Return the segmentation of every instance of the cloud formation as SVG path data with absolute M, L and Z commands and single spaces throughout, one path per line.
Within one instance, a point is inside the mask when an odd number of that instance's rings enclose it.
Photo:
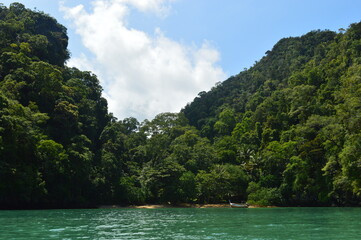
M 97 74 L 104 89 L 104 96 L 108 99 L 109 109 L 119 119 L 132 116 L 140 120 L 151 119 L 160 112 L 177 112 L 195 97 L 200 91 L 209 90 L 216 82 L 224 80 L 226 76 L 222 69 L 217 64 L 220 57 L 219 52 L 206 41 L 199 48 L 193 45 L 187 46 L 165 36 L 160 29 L 156 28 L 152 36 L 140 30 L 131 28 L 127 24 L 129 14 L 134 8 L 142 12 L 151 12 L 160 17 L 165 17 L 170 11 L 171 0 L 97 0 L 92 2 L 92 11 L 88 12 L 82 4 L 72 8 L 62 6 L 61 9 L 64 13 L 66 18 L 72 22 L 77 34 L 81 36 L 82 43 L 94 56 L 90 57 L 85 55 L 70 60 L 68 65 L 77 67 L 83 70 L 90 70 Z

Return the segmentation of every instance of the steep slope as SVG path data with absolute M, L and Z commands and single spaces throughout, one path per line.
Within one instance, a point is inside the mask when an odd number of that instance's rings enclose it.
M 221 142 L 228 141 L 227 145 L 223 150 L 228 151 L 226 159 L 230 157 L 252 171 L 253 182 L 249 186 L 249 199 L 261 203 L 262 196 L 273 195 L 272 201 L 287 204 L 318 204 L 334 202 L 338 204 L 357 203 L 360 195 L 360 181 L 359 154 L 355 152 L 359 145 L 361 128 L 359 114 L 360 100 L 361 38 L 361 23 L 351 25 L 346 32 L 335 33 L 330 31 L 313 31 L 301 37 L 282 39 L 258 62 L 252 67 L 218 85 L 207 93 L 203 92 L 182 110 L 192 125 L 197 127 L 203 136 L 210 138 L 216 146 Z
M 271 51 L 267 51 L 265 56 L 251 68 L 236 75 L 219 84 L 208 92 L 201 92 L 199 97 L 195 98 L 193 102 L 186 106 L 183 111 L 192 124 L 201 130 L 208 118 L 214 118 L 222 105 L 227 105 L 233 108 L 239 112 L 244 112 L 249 109 L 245 106 L 252 104 L 248 102 L 256 101 L 254 96 L 256 92 L 259 94 L 267 87 L 269 91 L 287 87 L 290 76 L 295 72 L 300 71 L 306 67 L 307 63 L 317 55 L 322 59 L 321 53 L 323 46 L 328 45 L 335 40 L 337 34 L 330 31 L 313 31 L 301 37 L 287 38 L 281 40 L 275 45 Z M 260 104 L 259 101 L 252 105 Z
M 89 200 L 94 188 L 92 181 L 97 173 L 94 169 L 99 161 L 100 142 L 99 137 L 103 129 L 111 119 L 107 111 L 107 101 L 101 97 L 102 89 L 96 76 L 88 72 L 82 72 L 77 69 L 65 67 L 65 61 L 69 58 L 66 29 L 51 17 L 43 13 L 29 10 L 19 3 L 12 3 L 9 8 L 0 5 L 0 188 L 0 203 L 1 207 L 69 206 L 79 204 L 83 204 Z

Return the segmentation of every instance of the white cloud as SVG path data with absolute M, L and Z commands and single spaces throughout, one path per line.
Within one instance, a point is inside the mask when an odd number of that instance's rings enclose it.
M 169 13 L 171 0 L 98 0 L 92 2 L 92 12 L 88 12 L 82 5 L 71 8 L 61 7 L 67 18 L 71 20 L 77 33 L 81 36 L 83 45 L 94 54 L 93 59 L 84 55 L 69 61 L 68 65 L 75 66 L 81 69 L 94 71 L 98 76 L 104 89 L 109 105 L 109 110 L 120 119 L 132 116 L 142 120 L 146 118 L 151 119 L 157 114 L 163 112 L 177 112 L 189 102 L 201 91 L 208 90 L 217 82 L 225 79 L 226 75 L 220 67 L 216 65 L 220 57 L 218 51 L 205 41 L 200 47 L 187 46 L 166 37 L 160 29 L 155 29 L 155 34 L 151 36 L 142 31 L 128 27 L 126 23 L 128 15 L 132 7 L 145 12 L 153 12 L 160 16 L 164 16 Z

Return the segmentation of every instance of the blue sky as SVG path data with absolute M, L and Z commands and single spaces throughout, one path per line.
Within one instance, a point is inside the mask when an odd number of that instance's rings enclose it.
M 69 46 L 72 56 L 68 64 L 84 70 L 90 70 L 97 74 L 104 88 L 104 95 L 108 100 L 110 110 L 120 119 L 131 116 L 136 117 L 140 120 L 153 118 L 157 113 L 169 111 L 177 112 L 196 96 L 198 92 L 210 89 L 216 82 L 221 81 L 251 66 L 265 54 L 280 38 L 303 35 L 312 30 L 327 29 L 336 31 L 340 28 L 347 28 L 351 23 L 361 21 L 361 1 L 357 0 L 301 0 L 189 0 L 99 0 L 95 1 L 75 0 L 53 1 L 45 0 L 18 0 L 28 8 L 47 12 L 68 28 Z M 2 1 L 7 7 L 12 1 Z

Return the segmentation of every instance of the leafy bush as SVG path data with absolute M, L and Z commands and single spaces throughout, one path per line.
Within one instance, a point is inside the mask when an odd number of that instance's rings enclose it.
M 281 195 L 279 189 L 275 188 L 268 188 L 262 187 L 258 184 L 254 182 L 250 182 L 248 188 L 247 187 L 248 196 L 248 200 L 247 202 L 252 205 L 268 206 L 273 205 L 279 205 L 281 202 Z

